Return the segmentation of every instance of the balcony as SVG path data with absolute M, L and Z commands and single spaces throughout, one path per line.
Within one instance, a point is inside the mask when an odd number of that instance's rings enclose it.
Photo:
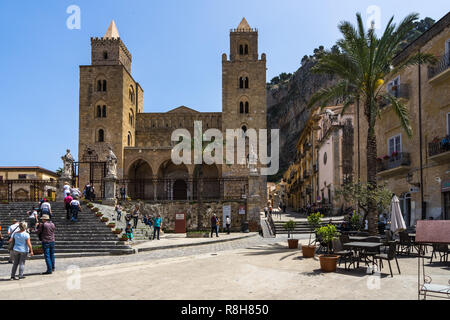
M 410 96 L 410 85 L 408 84 L 401 84 L 396 86 L 392 86 L 388 91 L 389 94 L 397 98 L 398 99 L 403 100 L 403 102 L 409 100 Z M 389 100 L 382 99 L 380 102 L 380 107 L 383 108 L 389 105 L 391 105 L 390 104 Z
M 436 83 L 446 79 L 450 76 L 450 52 L 441 57 L 438 63 L 434 66 L 430 66 L 428 69 L 428 78 L 430 83 Z
M 429 159 L 438 162 L 444 162 L 448 163 L 450 160 L 450 135 L 447 136 L 443 138 L 437 138 L 432 141 L 434 142 L 429 143 L 428 146 L 428 155 Z
M 388 176 L 400 174 L 409 171 L 411 163 L 410 153 L 400 153 L 394 154 L 390 157 L 383 159 L 378 159 L 377 167 L 377 171 L 379 176 Z

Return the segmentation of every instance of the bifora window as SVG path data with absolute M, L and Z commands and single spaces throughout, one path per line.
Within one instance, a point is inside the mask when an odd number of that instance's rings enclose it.
M 104 142 L 104 131 L 103 129 L 99 129 L 98 132 L 98 142 Z

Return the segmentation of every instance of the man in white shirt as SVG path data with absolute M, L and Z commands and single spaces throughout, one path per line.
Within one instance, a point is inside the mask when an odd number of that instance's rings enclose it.
M 8 229 L 8 235 L 9 239 L 8 240 L 13 237 L 15 232 L 19 231 L 19 222 L 15 219 L 12 220 L 12 224 Z M 13 250 L 10 250 L 9 253 L 9 258 L 8 263 L 13 263 Z
M 70 185 L 66 184 L 63 186 L 64 192 L 64 197 L 65 197 L 69 194 L 71 193 L 71 189 Z
M 71 206 L 72 221 L 75 222 L 77 222 L 78 212 L 82 210 L 81 209 L 80 203 L 77 196 L 75 196 L 73 200 L 72 200 L 70 204 Z
M 49 215 L 51 219 L 53 215 L 52 214 L 51 206 L 47 199 L 45 199 L 43 203 L 42 203 L 40 207 L 41 211 L 41 213 L 40 211 L 41 216 L 45 214 Z

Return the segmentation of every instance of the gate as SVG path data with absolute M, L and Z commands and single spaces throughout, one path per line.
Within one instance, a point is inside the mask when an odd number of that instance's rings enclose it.
M 96 199 L 104 199 L 104 179 L 107 173 L 106 168 L 106 162 L 96 161 L 83 161 L 79 162 L 73 162 L 73 176 L 72 185 L 77 188 L 81 191 L 84 189 L 85 184 L 89 183 L 94 186 L 95 191 Z

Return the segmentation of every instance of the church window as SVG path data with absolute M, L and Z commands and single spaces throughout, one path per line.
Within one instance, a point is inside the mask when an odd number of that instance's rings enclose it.
M 245 102 L 245 114 L 248 114 L 249 112 L 249 103 L 247 102 Z
M 105 51 L 104 50 L 103 55 L 104 60 L 107 60 L 108 58 L 108 53 L 109 52 Z
M 106 105 L 103 105 L 102 112 L 102 117 L 105 118 L 106 118 Z
M 104 142 L 104 131 L 103 129 L 99 129 L 98 134 L 98 142 Z
M 240 114 L 243 114 L 244 112 L 244 104 L 241 100 L 240 105 Z
M 247 77 L 245 77 L 244 81 L 244 85 L 247 90 L 249 87 L 249 78 Z
M 245 44 L 244 53 L 246 55 L 248 55 L 248 46 L 249 45 Z
M 132 103 L 134 103 L 135 98 L 134 91 L 132 86 L 130 86 L 129 91 L 129 98 Z
M 103 84 L 102 91 L 105 92 L 107 91 L 107 81 L 105 80 L 103 80 Z
M 128 146 L 131 146 L 132 142 L 132 137 L 130 132 L 128 132 L 128 137 L 127 141 L 128 139 L 127 143 L 128 141 Z
M 97 105 L 97 111 L 96 109 L 97 113 L 96 111 L 96 117 L 99 118 L 101 117 L 101 106 L 99 105 Z
M 97 82 L 97 91 L 102 91 L 102 82 L 103 81 L 99 80 Z
M 242 44 L 239 46 L 239 54 L 242 55 L 244 54 L 244 48 Z

